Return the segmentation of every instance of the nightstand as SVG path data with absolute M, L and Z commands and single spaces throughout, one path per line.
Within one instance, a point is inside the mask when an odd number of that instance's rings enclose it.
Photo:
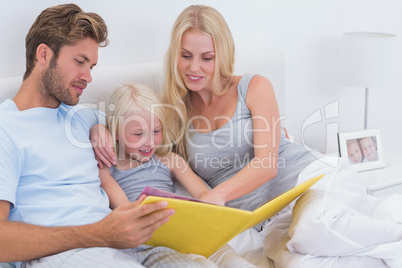
M 368 193 L 374 196 L 380 197 L 384 197 L 393 194 L 402 194 L 402 154 L 392 153 L 385 153 L 385 162 L 386 166 L 384 168 L 359 172 L 363 181 L 367 186 Z

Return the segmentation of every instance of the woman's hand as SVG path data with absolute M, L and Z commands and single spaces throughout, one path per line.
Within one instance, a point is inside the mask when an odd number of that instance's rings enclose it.
M 95 157 L 98 162 L 98 166 L 102 169 L 104 164 L 110 168 L 111 166 L 116 164 L 116 157 L 113 150 L 113 146 L 112 137 L 106 126 L 102 124 L 98 124 L 91 128 L 90 133 L 90 140 L 92 144 L 95 153 Z
M 211 203 L 219 205 L 224 206 L 226 202 L 225 200 L 226 200 L 225 194 L 217 192 L 217 191 L 212 190 L 206 192 L 200 196 L 200 200 L 204 201 L 205 202 Z

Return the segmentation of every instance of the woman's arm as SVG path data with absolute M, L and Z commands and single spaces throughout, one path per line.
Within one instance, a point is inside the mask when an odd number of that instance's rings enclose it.
M 102 167 L 104 168 L 100 168 L 99 173 L 101 181 L 101 186 L 105 191 L 107 194 L 109 198 L 110 206 L 111 209 L 114 209 L 120 205 L 125 203 L 129 203 L 130 202 L 122 188 L 120 186 L 111 175 L 110 169 L 107 167 Z
M 277 175 L 277 167 L 281 128 L 279 110 L 273 87 L 269 80 L 262 76 L 255 76 L 250 82 L 246 98 L 246 104 L 250 111 L 253 119 L 253 127 L 254 149 L 255 157 L 242 169 L 234 176 L 230 179 L 220 184 L 211 191 L 210 195 L 219 196 L 226 202 L 235 199 L 251 192 L 259 187 L 263 184 Z

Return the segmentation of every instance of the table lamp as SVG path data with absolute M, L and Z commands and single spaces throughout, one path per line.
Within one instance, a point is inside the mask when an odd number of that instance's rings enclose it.
M 387 87 L 392 85 L 394 73 L 394 57 L 396 36 L 392 34 L 371 32 L 352 32 L 343 34 L 342 49 L 343 84 L 345 85 L 365 88 L 365 97 L 364 128 L 367 128 L 368 101 L 369 95 L 369 88 Z

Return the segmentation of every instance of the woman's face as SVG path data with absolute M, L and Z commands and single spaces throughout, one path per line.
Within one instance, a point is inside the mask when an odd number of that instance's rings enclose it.
M 208 90 L 212 90 L 212 83 L 215 67 L 215 53 L 213 41 L 211 37 L 196 30 L 188 30 L 182 35 L 181 49 L 178 61 L 178 68 L 181 76 L 187 88 L 192 91 Z

